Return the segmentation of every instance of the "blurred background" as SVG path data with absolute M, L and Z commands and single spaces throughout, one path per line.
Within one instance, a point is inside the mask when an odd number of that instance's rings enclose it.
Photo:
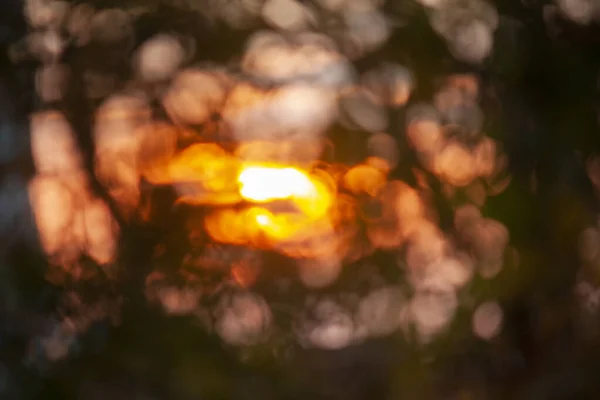
M 0 15 L 0 399 L 210 400 L 227 399 L 600 399 L 596 374 L 600 365 L 600 79 L 600 2 L 593 0 L 3 0 Z

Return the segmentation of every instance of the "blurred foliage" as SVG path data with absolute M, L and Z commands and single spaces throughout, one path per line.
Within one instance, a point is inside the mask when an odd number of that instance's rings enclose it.
M 431 25 L 427 9 L 413 0 L 381 1 L 384 16 L 395 23 L 390 36 L 381 46 L 351 61 L 360 74 L 384 61 L 402 64 L 413 74 L 416 84 L 410 98 L 410 105 L 432 100 L 446 75 L 465 72 L 479 78 L 484 133 L 502 143 L 512 180 L 507 189 L 481 206 L 482 215 L 503 222 L 519 255 L 508 257 L 502 271 L 491 280 L 475 275 L 448 329 L 433 344 L 416 346 L 410 332 L 373 339 L 338 350 L 305 348 L 290 340 L 284 302 L 300 308 L 306 289 L 292 283 L 280 292 L 270 286 L 293 267 L 277 254 L 260 255 L 282 268 L 257 283 L 282 328 L 271 334 L 266 342 L 240 349 L 226 344 L 215 335 L 210 316 L 172 316 L 148 305 L 144 293 L 147 276 L 157 264 L 167 271 L 185 258 L 187 239 L 182 231 L 189 211 L 183 205 L 181 215 L 159 214 L 152 224 L 122 224 L 117 282 L 100 278 L 68 288 L 48 284 L 43 275 L 48 261 L 40 252 L 31 250 L 37 240 L 32 215 L 14 200 L 2 198 L 2 236 L 11 238 L 1 252 L 0 397 L 8 399 L 343 399 L 598 399 L 599 331 L 589 327 L 598 317 L 598 305 L 590 311 L 583 308 L 574 288 L 582 275 L 595 285 L 600 283 L 596 269 L 585 266 L 578 252 L 580 231 L 597 223 L 598 201 L 586 165 L 600 150 L 598 130 L 598 23 L 577 24 L 543 1 L 497 1 L 498 21 L 490 54 L 479 62 L 461 61 Z M 195 50 L 188 64 L 227 65 L 239 76 L 247 75 L 238 65 L 251 31 L 269 27 L 262 20 L 237 29 L 219 17 L 215 1 L 85 0 L 98 9 L 119 8 L 136 15 L 133 41 L 107 45 L 95 43 L 79 47 L 69 43 L 59 60 L 70 67 L 72 80 L 64 97 L 48 104 L 35 95 L 34 75 L 40 60 L 24 56 L 17 61 L 4 55 L 0 63 L 0 144 L 5 123 L 17 136 L 27 137 L 26 116 L 34 110 L 55 108 L 64 111 L 83 152 L 87 172 L 94 172 L 92 125 L 97 107 L 106 96 L 91 98 L 84 93 L 86 70 L 112 77 L 108 95 L 124 89 L 132 76 L 131 63 L 140 46 L 157 33 L 171 33 L 193 40 Z M 115 325 L 105 319 L 90 322 L 86 332 L 68 341 L 67 358 L 49 363 L 42 340 L 70 315 L 62 301 L 69 290 L 77 290 L 94 301 L 105 298 L 124 304 Z M 0 40 L 4 54 L 18 53 L 27 32 L 20 2 L 8 2 L 0 8 Z M 352 165 L 365 158 L 368 129 L 348 129 L 335 125 L 331 133 L 336 159 Z M 489 300 L 501 303 L 504 313 L 502 334 L 488 342 L 473 335 L 470 320 L 478 302 Z M 393 177 L 417 184 L 411 168 L 420 161 L 405 138 L 406 108 L 392 109 L 390 132 L 398 142 L 401 156 Z M 15 144 L 15 160 L 0 153 L 0 177 L 18 174 L 27 180 L 34 174 L 30 154 Z M 442 225 L 451 226 L 456 201 L 443 197 L 443 187 L 429 175 Z M 360 293 L 364 279 L 355 268 L 343 273 L 337 286 L 315 291 L 324 296 L 349 287 Z M 383 252 L 375 254 L 378 274 L 395 283 L 402 281 L 394 260 Z M 220 272 L 205 278 L 213 294 L 222 292 Z M 95 194 L 113 204 L 100 181 L 89 182 Z M 171 250 L 161 259 L 151 252 L 160 241 Z M 15 196 L 26 187 L 19 182 L 3 191 Z M 143 84 L 143 91 L 160 91 L 160 84 Z M 233 1 L 218 10 L 242 6 Z M 215 297 L 207 296 L 206 303 L 217 303 Z M 167 119 L 158 106 L 157 117 Z

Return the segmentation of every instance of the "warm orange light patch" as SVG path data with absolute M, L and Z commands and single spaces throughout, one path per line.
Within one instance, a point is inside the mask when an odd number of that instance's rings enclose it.
M 241 197 L 248 202 L 256 204 L 246 211 L 247 218 L 253 222 L 254 227 L 247 228 L 259 231 L 261 237 L 273 241 L 297 240 L 304 229 L 315 229 L 318 221 L 327 217 L 334 200 L 332 189 L 320 180 L 318 176 L 312 175 L 307 171 L 295 167 L 270 164 L 247 163 L 242 165 L 237 180 Z M 277 201 L 284 201 L 289 202 L 291 211 L 272 212 L 267 207 Z
M 312 165 L 276 160 L 271 156 L 260 157 L 261 149 L 273 156 L 273 146 L 246 143 L 241 152 L 232 154 L 215 144 L 197 144 L 183 151 L 166 165 L 147 171 L 146 178 L 155 183 L 172 183 L 179 192 L 179 200 L 196 204 L 228 206 L 213 208 L 204 220 L 205 230 L 215 241 L 243 245 L 274 248 L 293 257 L 306 258 L 335 255 L 343 258 L 350 245 L 356 233 L 357 203 L 352 197 L 359 194 L 368 194 L 372 200 L 379 198 L 387 183 L 387 168 L 379 163 L 368 162 L 349 169 L 326 165 Z M 338 183 L 351 193 L 343 194 L 338 191 Z M 247 157 L 249 147 L 253 150 L 252 157 Z M 394 209 L 393 201 L 388 206 Z
M 235 175 L 239 167 L 239 161 L 216 144 L 201 143 L 189 147 L 180 153 L 165 165 L 160 165 L 153 168 L 149 168 L 145 171 L 145 175 L 148 180 L 157 184 L 165 184 L 187 182 L 200 182 L 207 191 L 224 191 L 234 189 L 235 179 Z
M 325 216 L 332 205 L 335 188 L 331 188 L 317 175 L 313 175 L 308 172 L 298 168 L 286 166 L 250 164 L 242 167 L 238 179 L 241 197 L 250 202 L 257 203 L 268 203 L 279 200 L 287 200 L 308 219 L 313 220 Z M 267 217 L 261 216 L 262 224 L 266 224 Z
M 276 241 L 294 241 L 310 230 L 314 231 L 319 220 L 328 218 L 328 214 L 334 202 L 336 189 L 327 178 L 327 174 L 310 172 L 306 169 L 281 163 L 263 163 L 243 159 L 227 152 L 216 144 L 197 144 L 186 149 L 167 164 L 146 170 L 145 177 L 152 182 L 160 184 L 171 183 L 179 190 L 180 200 L 197 204 L 217 204 L 221 205 L 251 203 L 243 208 L 214 210 L 204 223 L 209 234 L 215 240 L 232 243 L 262 245 Z M 284 210 L 276 208 L 283 203 Z
M 364 164 L 366 165 L 360 165 L 353 168 L 344 176 L 344 186 L 354 194 L 365 193 L 374 197 L 379 193 L 385 184 L 387 179 L 385 174 L 381 169 L 374 166 Z

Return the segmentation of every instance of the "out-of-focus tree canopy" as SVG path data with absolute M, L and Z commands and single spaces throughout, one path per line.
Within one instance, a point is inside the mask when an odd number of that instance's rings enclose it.
M 55 0 L 10 0 L 0 5 L 0 275 L 0 398 L 5 399 L 465 399 L 597 399 L 600 287 L 600 230 L 598 202 L 600 179 L 598 94 L 600 5 L 592 0 L 192 0 L 67 1 Z

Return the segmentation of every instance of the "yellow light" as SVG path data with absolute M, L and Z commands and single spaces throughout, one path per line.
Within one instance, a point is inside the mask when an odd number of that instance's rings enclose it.
M 241 195 L 244 199 L 255 202 L 267 202 L 279 199 L 299 198 L 308 197 L 315 192 L 315 188 L 308 175 L 304 172 L 295 168 L 287 167 L 249 166 L 242 169 L 238 179 Z
M 252 164 L 242 165 L 238 176 L 239 192 L 242 198 L 249 202 L 256 204 L 263 204 L 281 200 L 290 201 L 298 212 L 281 212 L 273 213 L 260 205 L 251 207 L 252 219 L 259 230 L 268 237 L 274 240 L 280 240 L 291 239 L 297 232 L 307 229 L 320 219 L 325 218 L 332 204 L 332 196 L 331 189 L 315 175 L 294 167 L 271 164 Z
M 268 247 L 285 243 L 305 241 L 313 232 L 320 231 L 322 226 L 330 226 L 329 221 L 337 190 L 333 177 L 322 169 L 306 170 L 296 166 L 271 162 L 254 161 L 233 155 L 214 143 L 198 143 L 181 152 L 167 163 L 154 166 L 145 170 L 144 175 L 150 181 L 158 184 L 175 183 L 180 191 L 180 200 L 194 204 L 209 204 L 230 205 L 246 202 L 242 207 L 213 210 L 205 220 L 205 230 L 215 241 Z M 192 190 L 184 192 L 187 184 Z
M 267 226 L 270 222 L 268 215 L 262 214 L 256 216 L 256 221 L 259 225 L 263 226 Z

